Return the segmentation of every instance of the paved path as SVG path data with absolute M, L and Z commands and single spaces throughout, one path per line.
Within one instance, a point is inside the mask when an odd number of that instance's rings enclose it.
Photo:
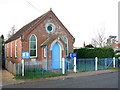
M 68 76 L 63 76 L 55 77 L 47 78 L 33 79 L 29 79 L 25 80 L 26 79 L 20 79 L 16 80 L 12 78 L 15 77 L 6 70 L 2 70 L 2 85 L 16 84 L 24 83 L 28 83 L 41 81 L 45 81 L 58 79 L 62 79 L 74 77 L 84 76 L 93 75 L 104 73 L 113 72 L 117 70 L 106 70 L 92 71 L 84 72 L 72 73 L 68 73 Z
M 21 83 L 25 81 L 22 80 L 17 80 L 13 79 L 14 77 L 12 74 L 7 71 L 7 70 L 4 69 L 0 72 L 2 72 L 2 85 L 15 84 Z
M 46 81 L 40 82 L 40 81 L 32 83 L 19 84 L 13 85 L 15 84 L 10 85 L 6 85 L 2 87 L 5 88 L 118 88 L 118 73 L 116 70 L 115 72 L 101 73 L 92 75 L 80 76 L 70 78 L 62 79 L 58 79 Z

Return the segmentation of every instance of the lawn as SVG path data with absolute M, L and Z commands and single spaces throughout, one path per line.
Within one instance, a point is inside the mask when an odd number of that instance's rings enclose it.
M 39 72 L 25 72 L 25 76 L 15 76 L 14 79 L 32 79 L 41 78 L 50 77 L 63 76 L 67 76 L 67 74 L 56 73 L 52 72 L 43 72 L 45 73 Z

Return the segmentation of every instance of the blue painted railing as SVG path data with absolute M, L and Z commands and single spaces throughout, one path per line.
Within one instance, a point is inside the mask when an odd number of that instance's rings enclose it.
M 77 68 L 76 66 L 77 70 L 77 71 L 81 72 L 86 71 L 94 71 L 95 69 L 95 58 L 89 58 L 85 59 L 77 59 L 76 64 Z M 98 58 L 97 65 L 97 70 L 99 70 L 110 69 L 114 67 L 113 58 L 100 58 L 102 59 Z M 68 60 L 67 58 L 66 63 L 66 71 L 72 71 L 74 66 L 74 62 L 73 64 L 74 60 Z M 118 58 L 115 58 L 115 67 L 118 67 Z

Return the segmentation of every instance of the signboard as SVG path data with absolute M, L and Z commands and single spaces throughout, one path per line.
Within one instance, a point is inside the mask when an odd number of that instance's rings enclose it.
M 22 58 L 24 59 L 28 59 L 29 57 L 29 52 L 22 52 Z
M 75 56 L 77 59 L 77 53 L 69 53 L 69 59 L 74 59 Z

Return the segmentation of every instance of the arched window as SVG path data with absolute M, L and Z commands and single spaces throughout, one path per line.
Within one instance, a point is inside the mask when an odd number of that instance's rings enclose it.
M 67 37 L 64 37 L 63 40 L 66 45 L 66 56 L 68 56 L 68 41 Z
M 29 41 L 30 45 L 29 49 L 30 51 L 30 56 L 33 57 L 37 57 L 37 39 L 35 35 L 33 33 L 30 37 Z

